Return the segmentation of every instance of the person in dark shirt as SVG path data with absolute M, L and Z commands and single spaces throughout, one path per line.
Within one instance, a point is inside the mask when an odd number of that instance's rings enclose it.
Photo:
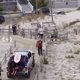
M 16 25 L 13 25 L 12 27 L 13 35 L 16 35 L 17 34 L 17 30 Z

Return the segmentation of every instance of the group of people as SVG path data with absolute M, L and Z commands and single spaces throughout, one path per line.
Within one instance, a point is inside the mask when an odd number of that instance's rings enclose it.
M 38 54 L 41 55 L 43 55 L 42 52 L 43 54 L 42 50 L 42 46 L 44 34 L 45 31 L 43 27 L 39 24 L 37 26 L 37 35 L 39 36 L 37 42 L 36 41 L 36 46 L 38 50 Z M 51 41 L 55 41 L 54 40 L 56 41 L 58 38 L 58 30 L 56 29 L 54 29 L 52 34 L 51 35 L 50 39 L 51 37 Z
M 21 36 L 25 37 L 25 33 L 23 28 L 21 29 L 19 24 L 18 27 L 15 23 L 13 26 L 12 24 L 12 29 L 13 35 L 21 34 Z
M 36 31 L 38 39 L 36 43 L 36 46 L 38 50 L 38 54 L 39 56 L 42 55 L 42 46 L 44 33 L 44 30 L 42 25 L 38 23 L 37 26 Z
M 44 35 L 44 29 L 42 25 L 38 23 L 37 22 L 37 27 L 35 31 L 37 36 L 39 36 L 37 37 L 42 39 Z
M 36 34 L 38 39 L 36 43 L 36 47 L 38 48 L 38 54 L 41 55 L 42 55 L 42 44 L 45 30 L 44 30 L 43 26 L 39 23 L 37 23 L 37 28 L 35 30 Z M 52 42 L 55 38 L 55 42 L 56 41 L 58 37 L 58 33 L 57 29 L 54 29 L 52 34 L 51 35 L 51 40 Z M 15 25 L 12 26 L 13 35 L 16 35 L 17 33 L 17 26 Z M 22 29 L 22 33 L 21 33 L 24 38 L 25 36 L 24 29 Z M 18 27 L 19 27 L 19 26 L 18 25 Z

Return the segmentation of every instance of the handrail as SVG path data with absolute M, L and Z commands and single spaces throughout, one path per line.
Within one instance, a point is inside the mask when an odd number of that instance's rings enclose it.
M 22 7 L 19 3 L 18 1 L 17 3 L 18 9 L 21 10 L 22 13 Z
M 13 42 L 14 46 L 10 46 L 10 50 L 9 48 L 6 53 L 5 53 L 3 58 L 1 62 L 1 66 L 5 64 L 11 55 L 10 53 L 16 48 L 15 43 L 16 45 L 15 41 L 14 44 Z M 14 49 L 14 47 L 15 47 L 15 48 Z
M 7 54 L 6 52 L 1 62 L 1 66 L 5 64 L 7 60 L 10 55 L 9 53 L 11 52 L 7 51 Z
M 28 4 L 30 7 L 33 12 L 33 7 L 31 3 L 29 1 Z

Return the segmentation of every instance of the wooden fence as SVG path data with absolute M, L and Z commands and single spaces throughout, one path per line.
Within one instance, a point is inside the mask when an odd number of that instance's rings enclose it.
M 38 36 L 38 34 L 35 29 L 19 29 L 18 31 L 17 29 L 17 34 L 15 34 L 24 38 L 28 38 L 32 39 L 32 38 L 36 39 Z M 13 32 L 12 29 L 6 29 L 0 28 L 0 36 L 4 36 L 4 35 L 8 37 L 9 38 L 12 34 L 13 36 Z M 54 32 L 54 28 L 53 30 L 44 31 L 44 38 L 43 36 L 44 41 L 52 39 L 51 38 L 51 34 L 55 33 Z M 69 39 L 68 38 L 68 34 L 70 33 L 66 32 L 68 33 L 59 33 L 58 35 L 58 39 L 63 40 Z

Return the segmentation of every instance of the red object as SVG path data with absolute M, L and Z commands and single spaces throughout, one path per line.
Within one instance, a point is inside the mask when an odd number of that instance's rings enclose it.
M 36 46 L 37 48 L 41 48 L 42 42 L 40 39 L 38 42 L 37 40 Z

